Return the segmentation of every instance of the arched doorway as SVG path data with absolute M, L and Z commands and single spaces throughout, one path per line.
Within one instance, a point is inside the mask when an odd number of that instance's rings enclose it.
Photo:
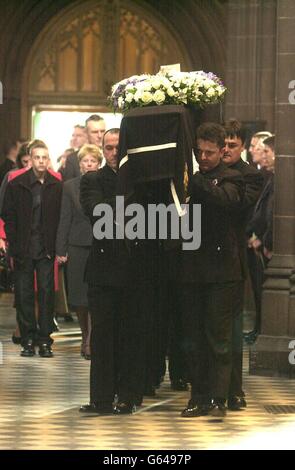
M 48 109 L 96 112 L 107 111 L 107 97 L 110 93 L 112 84 L 125 77 L 135 74 L 157 72 L 161 64 L 181 63 L 182 69 L 187 70 L 191 68 L 191 62 L 180 38 L 176 36 L 164 18 L 153 13 L 149 8 L 128 0 L 82 0 L 74 2 L 71 6 L 64 9 L 50 21 L 40 34 L 34 44 L 27 60 L 23 79 L 22 94 L 22 135 L 30 135 L 32 130 L 32 115 Z

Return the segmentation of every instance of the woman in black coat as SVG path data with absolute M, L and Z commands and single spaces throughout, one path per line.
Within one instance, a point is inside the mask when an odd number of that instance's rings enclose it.
M 57 237 L 57 243 L 56 247 L 57 259 L 60 264 L 67 263 L 68 301 L 71 309 L 76 312 L 81 329 L 82 335 L 81 355 L 87 359 L 90 359 L 90 318 L 88 310 L 87 291 L 87 285 L 84 281 L 84 273 L 86 262 L 92 242 L 92 228 L 89 220 L 82 210 L 79 200 L 80 194 L 80 182 L 81 176 L 89 171 L 97 171 L 101 165 L 102 157 L 100 149 L 94 145 L 85 144 L 80 150 L 78 154 L 81 175 L 64 183 L 61 214 Z

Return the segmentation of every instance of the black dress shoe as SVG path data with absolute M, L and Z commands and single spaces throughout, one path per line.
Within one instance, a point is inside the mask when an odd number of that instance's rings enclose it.
M 39 353 L 40 357 L 46 358 L 50 358 L 53 357 L 53 353 L 51 348 L 50 345 L 46 344 L 43 344 L 39 346 Z
M 156 390 L 154 386 L 149 386 L 144 389 L 143 395 L 147 397 L 156 397 Z
M 26 345 L 25 344 L 21 350 L 20 356 L 21 355 L 23 357 L 33 357 L 35 354 L 35 349 L 32 341 L 29 341 Z
M 181 416 L 187 418 L 204 416 L 208 415 L 210 409 L 210 405 L 208 404 L 203 404 L 195 403 L 190 400 L 187 407 L 181 412 Z
M 16 344 L 17 345 L 21 344 L 21 337 L 17 336 L 16 337 L 13 333 L 11 340 L 12 339 L 13 344 Z
M 143 401 L 143 397 L 142 396 L 137 398 L 136 397 L 135 403 L 134 403 L 136 407 L 138 407 L 142 406 Z
M 254 330 L 243 334 L 245 342 L 250 345 L 255 343 L 259 334 L 257 330 Z
M 112 405 L 104 405 L 104 406 L 93 403 L 89 403 L 91 404 L 82 405 L 79 410 L 79 412 L 83 413 L 103 415 L 108 415 L 113 414 L 113 409 Z
M 188 384 L 184 381 L 181 379 L 177 379 L 179 380 L 173 381 L 171 383 L 171 389 L 175 391 L 187 391 L 188 389 Z
M 115 407 L 114 410 L 114 414 L 118 414 L 122 415 L 127 414 L 131 414 L 135 412 L 136 411 L 136 407 L 134 404 L 127 402 L 118 402 Z
M 220 418 L 221 418 L 225 417 L 227 412 L 226 409 L 225 402 L 217 401 L 213 401 L 213 402 L 210 409 L 208 414 L 213 417 Z
M 64 317 L 63 317 L 65 322 L 74 322 L 74 319 L 72 315 L 70 314 L 66 314 L 68 315 L 64 315 Z
M 56 318 L 54 315 L 53 320 L 53 330 L 54 332 L 58 332 L 59 330 L 59 326 Z
M 245 398 L 242 396 L 231 396 L 233 397 L 229 397 L 227 406 L 229 410 L 234 411 L 238 411 L 247 407 L 247 404 Z

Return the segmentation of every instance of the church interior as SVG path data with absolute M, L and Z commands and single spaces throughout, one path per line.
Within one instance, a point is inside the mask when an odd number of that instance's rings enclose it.
M 248 406 L 242 410 L 229 412 L 225 419 L 214 419 L 204 416 L 193 419 L 183 419 L 180 414 L 188 399 L 188 390 L 172 390 L 168 370 L 153 396 L 148 396 L 131 416 L 85 416 L 79 413 L 79 406 L 88 401 L 90 362 L 80 357 L 81 334 L 76 316 L 67 309 L 56 307 L 56 330 L 54 334 L 54 357 L 50 359 L 20 357 L 18 346 L 11 341 L 15 325 L 14 291 L 2 287 L 2 265 L 0 268 L 0 450 L 95 450 L 132 451 L 294 449 L 295 413 L 295 149 L 294 129 L 295 109 L 295 2 L 291 0 L 21 0 L 0 1 L 0 164 L 5 160 L 7 144 L 12 141 L 39 139 L 48 143 L 53 168 L 57 170 L 59 158 L 69 146 L 73 126 L 84 123 L 89 114 L 98 114 L 103 117 L 108 128 L 119 128 L 123 115 L 112 113 L 108 98 L 113 85 L 124 78 L 136 75 L 157 73 L 162 65 L 179 64 L 183 72 L 202 70 L 212 72 L 222 79 L 227 89 L 220 111 L 220 121 L 236 118 L 247 128 L 249 137 L 258 132 L 268 131 L 275 136 L 276 163 L 275 167 L 273 256 L 266 269 L 262 295 L 261 330 L 255 342 L 243 344 L 243 384 Z M 243 332 L 252 330 L 255 319 L 253 293 L 248 279 L 246 283 Z

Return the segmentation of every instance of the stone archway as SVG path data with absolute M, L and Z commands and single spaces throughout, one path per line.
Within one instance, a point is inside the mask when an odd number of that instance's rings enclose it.
M 132 74 L 157 72 L 161 64 L 180 62 L 184 71 L 192 68 L 192 63 L 181 38 L 169 25 L 162 15 L 155 15 L 151 8 L 126 0 L 88 0 L 83 2 L 77 1 L 61 11 L 48 22 L 35 41 L 27 59 L 23 77 L 22 92 L 23 113 L 22 118 L 22 133 L 27 134 L 30 129 L 31 113 L 32 107 L 38 105 L 87 106 L 107 107 L 107 97 L 114 82 Z
M 34 103 L 41 101 L 30 95 L 30 83 L 29 79 L 37 49 L 48 32 L 51 43 L 49 31 L 55 31 L 54 24 L 58 27 L 60 21 L 76 8 L 87 4 L 89 0 L 58 0 L 51 2 L 44 0 L 11 0 L 6 2 L 1 11 L 0 22 L 0 41 L 1 45 L 0 68 L 0 79 L 3 84 L 3 103 L 0 107 L 0 154 L 6 140 L 14 139 L 20 136 L 30 137 L 31 119 L 31 110 Z M 125 0 L 124 4 L 129 4 L 142 17 L 158 29 L 158 24 L 162 25 L 159 30 L 168 32 L 170 43 L 176 45 L 187 65 L 187 69 L 211 71 L 224 78 L 226 71 L 226 53 L 228 10 L 228 2 L 224 0 L 212 0 L 208 1 L 198 0 Z M 76 102 L 79 106 L 87 103 L 85 96 L 76 92 Z M 61 92 L 60 103 L 66 97 Z M 99 0 L 91 1 L 97 5 Z M 57 103 L 55 95 L 53 105 Z

